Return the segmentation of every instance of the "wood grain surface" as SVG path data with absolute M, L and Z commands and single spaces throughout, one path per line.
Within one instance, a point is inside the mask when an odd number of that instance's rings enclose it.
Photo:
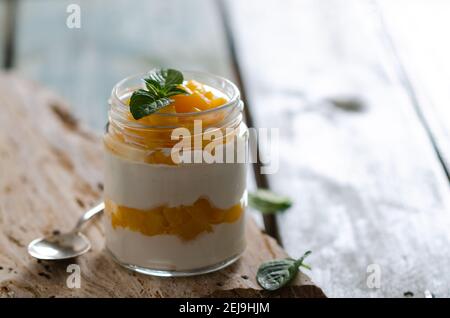
M 419 297 L 428 289 L 439 297 L 449 296 L 450 274 L 450 261 L 447 256 L 450 252 L 450 191 L 448 181 L 406 90 L 398 76 L 396 61 L 387 47 L 373 6 L 364 1 L 284 1 L 280 11 L 280 1 L 264 1 L 264 7 L 253 1 L 228 1 L 229 9 L 251 111 L 257 127 L 276 127 L 280 131 L 279 172 L 268 176 L 271 188 L 295 198 L 295 206 L 287 213 L 281 214 L 278 219 L 283 244 L 291 255 L 297 256 L 307 249 L 312 249 L 313 278 L 331 297 L 402 297 L 407 290 Z M 375 267 L 379 270 L 379 286 L 367 284 Z
M 282 258 L 288 256 L 274 240 L 262 234 L 250 217 L 247 224 L 248 247 L 244 255 L 237 263 L 217 273 L 189 278 L 156 278 L 133 273 L 120 267 L 107 257 L 103 251 L 104 240 L 102 227 L 97 219 L 85 232 L 94 244 L 89 253 L 76 259 L 64 262 L 49 262 L 37 261 L 27 254 L 26 246 L 34 238 L 57 231 L 69 231 L 83 211 L 100 200 L 102 191 L 102 153 L 100 137 L 86 130 L 67 110 L 65 102 L 47 90 L 11 74 L 0 77 L 0 104 L 2 111 L 0 121 L 0 297 L 81 297 L 197 297 L 201 296 L 218 297 L 324 297 L 321 289 L 312 284 L 308 277 L 302 273 L 298 275 L 293 285 L 276 293 L 263 292 L 255 280 L 256 270 L 262 261 L 275 258 Z M 70 289 L 65 285 L 68 277 L 67 266 L 72 263 L 80 265 L 82 276 L 80 289 Z

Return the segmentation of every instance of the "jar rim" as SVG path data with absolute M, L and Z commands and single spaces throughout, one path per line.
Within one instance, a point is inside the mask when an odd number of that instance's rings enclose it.
M 198 71 L 181 71 L 184 75 L 192 74 L 190 75 L 205 76 L 223 82 L 230 87 L 232 91 L 232 95 L 226 103 L 218 107 L 200 111 L 198 112 L 174 113 L 157 113 L 151 114 L 151 116 L 172 117 L 190 117 L 203 116 L 206 114 L 212 114 L 233 106 L 239 105 L 240 93 L 238 88 L 233 82 L 229 80 L 224 77 L 216 75 L 211 73 Z M 125 83 L 135 79 L 142 79 L 151 72 L 158 69 L 155 68 L 145 73 L 140 73 L 129 76 L 116 83 L 113 87 L 111 97 L 114 98 L 115 103 L 118 104 L 121 110 L 128 110 L 129 106 L 123 103 L 122 99 L 119 93 L 119 88 L 125 84 Z M 133 92 L 137 88 L 133 87 L 135 88 L 130 89 L 129 93 Z M 140 124 L 139 125 L 146 126 L 148 125 Z M 220 88 L 212 87 L 218 89 Z

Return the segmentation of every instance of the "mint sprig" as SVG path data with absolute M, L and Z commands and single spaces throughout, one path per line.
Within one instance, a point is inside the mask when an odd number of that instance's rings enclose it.
M 172 69 L 159 69 L 151 72 L 148 77 L 143 79 L 147 89 L 139 89 L 133 92 L 129 104 L 131 113 L 134 119 L 139 119 L 152 114 L 165 107 L 171 104 L 174 101 L 169 97 L 176 95 L 183 94 L 185 95 L 189 93 L 178 86 L 184 81 L 183 75 L 180 71 Z
M 260 286 L 265 289 L 271 291 L 279 289 L 287 284 L 294 279 L 299 271 L 299 267 L 303 267 L 311 270 L 310 266 L 303 263 L 305 258 L 312 252 L 307 250 L 302 257 L 297 260 L 290 258 L 276 260 L 272 260 L 261 264 L 257 272 L 257 281 Z
M 279 195 L 273 192 L 266 189 L 258 189 L 257 191 L 248 193 L 248 202 L 251 207 L 265 214 L 271 214 L 284 211 L 292 206 L 292 202 L 290 198 L 286 196 Z

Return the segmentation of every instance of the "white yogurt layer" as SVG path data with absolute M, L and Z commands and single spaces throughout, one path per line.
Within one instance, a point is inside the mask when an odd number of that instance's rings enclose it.
M 110 218 L 105 215 L 105 225 L 107 242 L 107 246 L 109 250 L 119 262 L 126 264 L 159 270 L 182 271 L 188 271 L 218 264 L 232 257 L 240 254 L 245 250 L 244 217 L 243 214 L 237 222 L 220 224 L 213 227 L 213 232 L 201 234 L 193 240 L 185 241 L 174 235 L 165 235 L 146 236 L 140 233 L 121 228 L 112 229 Z
M 175 207 L 182 205 L 191 205 L 200 198 L 207 198 L 216 208 L 227 209 L 240 202 L 246 190 L 246 163 L 211 163 L 183 164 L 176 166 L 143 163 L 128 160 L 111 153 L 107 148 L 105 154 L 105 195 L 115 203 L 126 207 L 145 210 L 164 205 Z

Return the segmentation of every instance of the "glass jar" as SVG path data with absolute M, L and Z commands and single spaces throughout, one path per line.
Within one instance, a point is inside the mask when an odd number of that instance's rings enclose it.
M 104 137 L 105 159 L 105 209 L 104 222 L 106 237 L 106 249 L 119 264 L 141 273 L 160 276 L 188 276 L 216 271 L 236 261 L 245 249 L 245 221 L 248 130 L 242 119 L 243 106 L 238 88 L 226 79 L 209 74 L 196 72 L 183 72 L 185 79 L 198 81 L 227 99 L 226 103 L 215 108 L 193 113 L 171 113 L 162 111 L 148 116 L 144 124 L 130 117 L 128 101 L 134 90 L 144 87 L 142 80 L 145 74 L 130 77 L 123 80 L 114 87 L 110 100 L 109 125 Z

